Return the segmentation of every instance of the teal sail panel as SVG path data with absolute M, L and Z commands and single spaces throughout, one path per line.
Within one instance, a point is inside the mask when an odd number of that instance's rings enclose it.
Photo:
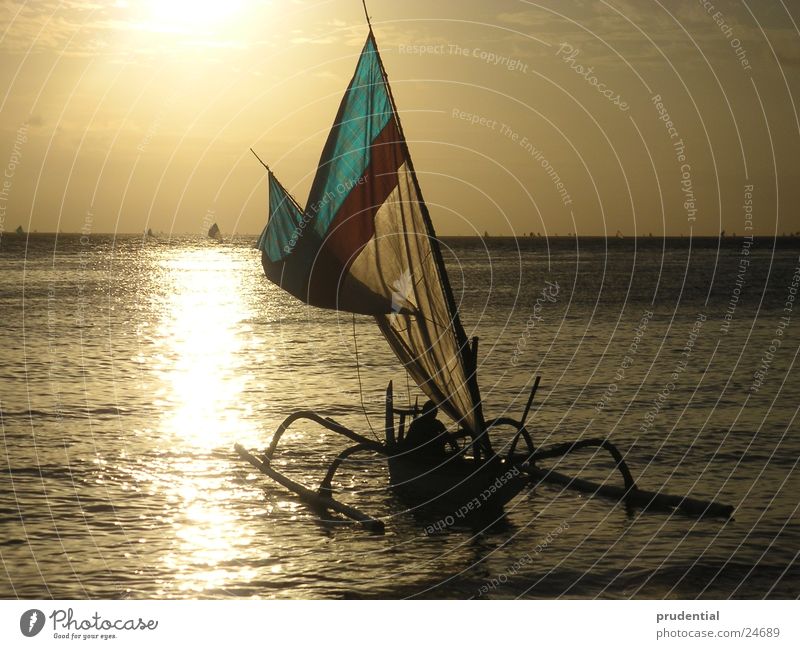
M 393 117 L 392 106 L 384 80 L 381 64 L 373 38 L 368 38 L 361 53 L 354 75 L 345 93 L 321 156 L 306 206 L 307 215 L 313 219 L 315 231 L 321 239 L 328 233 L 331 224 L 348 195 L 359 183 L 370 163 L 372 145 Z
M 279 262 L 288 256 L 295 247 L 305 225 L 303 212 L 270 171 L 268 175 L 269 191 L 269 220 L 259 239 L 257 247 L 265 253 L 272 262 Z

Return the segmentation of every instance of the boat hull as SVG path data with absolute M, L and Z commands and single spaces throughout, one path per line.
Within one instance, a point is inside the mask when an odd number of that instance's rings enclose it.
M 460 457 L 449 457 L 439 462 L 421 462 L 395 456 L 389 458 L 390 483 L 395 494 L 410 511 L 427 521 L 437 520 L 447 526 L 489 522 L 504 517 L 504 506 L 523 489 L 528 480 L 517 467 L 496 459 L 490 461 L 478 462 Z

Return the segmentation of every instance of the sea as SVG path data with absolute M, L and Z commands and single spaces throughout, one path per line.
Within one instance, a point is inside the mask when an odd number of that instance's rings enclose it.
M 382 437 L 385 388 L 393 380 L 396 406 L 421 399 L 370 318 L 307 307 L 265 280 L 253 236 L 214 243 L 203 236 L 2 234 L 0 246 L 0 598 L 114 599 L 355 598 L 550 598 L 797 598 L 800 593 L 800 479 L 800 382 L 796 365 L 800 342 L 800 238 L 543 238 L 443 238 L 442 250 L 467 336 L 479 336 L 479 380 L 486 417 L 521 417 L 535 377 L 542 377 L 526 424 L 537 447 L 600 436 L 619 447 L 641 488 L 732 504 L 732 520 L 649 511 L 552 485 L 525 488 L 506 508 L 506 516 L 490 525 L 427 525 L 404 507 L 389 488 L 385 460 L 365 453 L 345 463 L 333 484 L 337 498 L 386 522 L 382 536 L 312 510 L 239 458 L 233 444 L 264 450 L 281 420 L 296 410 L 311 409 L 369 437 Z M 282 439 L 273 465 L 313 488 L 348 441 L 311 422 L 300 421 Z M 605 453 L 590 449 L 541 465 L 609 485 L 621 481 Z M 494 448 L 506 449 L 514 430 L 493 429 Z

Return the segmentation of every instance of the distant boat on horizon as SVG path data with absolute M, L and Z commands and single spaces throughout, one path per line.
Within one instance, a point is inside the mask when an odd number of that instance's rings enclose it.
M 218 242 L 222 242 L 222 237 L 221 232 L 217 223 L 215 222 L 208 231 L 208 237 Z
M 22 227 L 20 224 L 20 227 L 19 225 L 15 231 L 15 232 L 17 235 L 21 235 L 25 234 L 25 232 Z

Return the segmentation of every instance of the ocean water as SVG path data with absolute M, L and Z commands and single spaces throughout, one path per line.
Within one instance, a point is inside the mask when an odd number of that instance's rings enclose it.
M 800 304 L 789 299 L 797 292 L 800 240 L 756 239 L 745 256 L 741 239 L 444 239 L 444 253 L 467 333 L 480 336 L 479 372 L 486 416 L 520 416 L 534 375 L 543 378 L 528 424 L 538 445 L 603 435 L 620 447 L 641 487 L 730 503 L 737 509 L 731 521 L 646 512 L 550 486 L 527 490 L 508 505 L 506 519 L 490 529 L 451 528 L 432 534 L 388 492 L 385 463 L 367 454 L 345 466 L 334 485 L 343 500 L 386 521 L 386 534 L 376 537 L 353 525 L 327 522 L 236 457 L 233 444 L 263 449 L 278 423 L 293 410 L 311 408 L 369 436 L 381 428 L 383 391 L 391 379 L 400 403 L 417 396 L 370 319 L 307 308 L 265 281 L 251 237 L 217 245 L 201 237 L 2 235 L 0 251 L 0 596 L 8 598 L 537 598 L 795 598 L 800 595 L 798 485 L 800 383 L 795 365 L 800 344 Z M 275 463 L 298 480 L 314 486 L 345 442 L 312 424 L 297 424 L 284 437 Z M 587 451 L 549 466 L 595 480 L 619 481 L 605 456 Z M 508 441 L 508 432 L 497 430 L 495 447 Z

